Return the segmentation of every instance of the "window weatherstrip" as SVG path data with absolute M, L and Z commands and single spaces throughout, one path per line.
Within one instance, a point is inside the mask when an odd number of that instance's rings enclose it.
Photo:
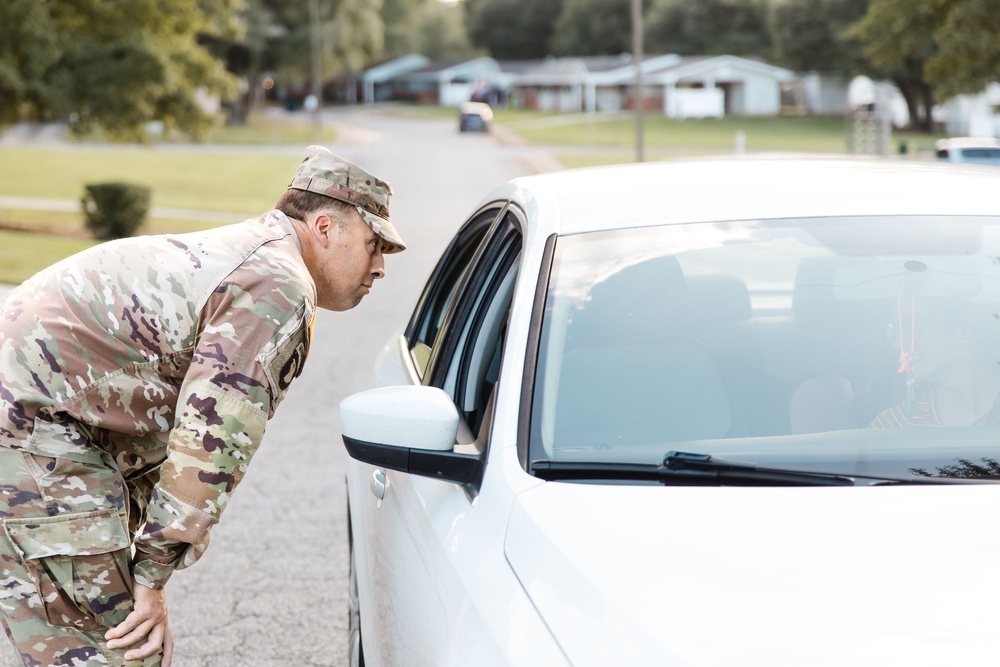
M 546 240 L 541 261 L 528 330 L 522 380 L 516 446 L 519 460 L 523 469 L 530 473 L 529 448 L 530 442 L 532 407 L 536 366 L 538 358 L 545 304 L 548 290 L 556 243 L 558 236 L 552 233 Z

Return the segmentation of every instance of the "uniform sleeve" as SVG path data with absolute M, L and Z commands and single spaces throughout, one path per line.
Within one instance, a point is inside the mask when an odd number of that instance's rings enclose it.
M 139 584 L 152 588 L 162 588 L 174 570 L 192 565 L 207 550 L 210 529 L 217 521 L 243 476 L 264 435 L 266 422 L 303 366 L 310 341 L 310 328 L 315 310 L 305 299 L 296 304 L 279 293 L 259 286 L 230 283 L 220 286 L 203 309 L 203 320 L 191 363 L 179 392 L 175 423 L 169 438 L 166 459 L 148 505 L 145 527 L 135 541 L 134 578 Z

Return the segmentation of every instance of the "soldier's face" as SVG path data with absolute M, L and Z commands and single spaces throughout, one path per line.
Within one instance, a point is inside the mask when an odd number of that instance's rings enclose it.
M 385 276 L 382 240 L 364 221 L 356 212 L 351 218 L 329 228 L 329 242 L 321 255 L 317 281 L 318 307 L 341 312 L 353 308 L 370 292 L 374 281 Z

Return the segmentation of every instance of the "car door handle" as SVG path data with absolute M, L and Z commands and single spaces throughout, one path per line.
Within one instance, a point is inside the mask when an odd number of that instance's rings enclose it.
M 385 471 L 381 469 L 376 469 L 373 473 L 372 479 L 370 483 L 370 490 L 377 499 L 377 506 L 381 506 L 380 505 L 385 496 L 388 485 L 388 482 Z

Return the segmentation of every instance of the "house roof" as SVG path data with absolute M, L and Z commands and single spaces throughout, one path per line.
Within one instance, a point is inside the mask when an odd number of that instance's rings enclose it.
M 366 81 L 377 82 L 383 82 L 408 72 L 424 67 L 430 63 L 430 59 L 420 54 L 411 53 L 407 55 L 378 63 L 364 71 L 361 78 Z
M 650 72 L 651 82 L 666 83 L 675 82 L 685 78 L 696 78 L 708 75 L 720 77 L 732 76 L 733 72 L 753 73 L 774 78 L 780 81 L 792 79 L 796 75 L 791 70 L 771 65 L 754 58 L 747 58 L 729 55 L 719 55 L 717 56 L 683 56 L 676 62 Z
M 409 81 L 443 81 L 454 77 L 473 76 L 496 73 L 500 71 L 499 65 L 493 58 L 481 57 L 470 60 L 456 61 L 439 61 L 431 62 L 420 68 L 405 74 L 399 78 Z

